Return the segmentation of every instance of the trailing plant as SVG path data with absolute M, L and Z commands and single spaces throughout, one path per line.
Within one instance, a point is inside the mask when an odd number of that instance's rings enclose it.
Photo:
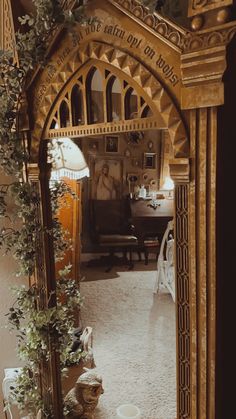
M 39 391 L 38 390 L 39 366 L 42 359 L 48 360 L 50 356 L 49 349 L 47 345 L 48 339 L 48 335 L 56 332 L 59 340 L 61 370 L 63 371 L 70 364 L 77 364 L 85 354 L 81 349 L 75 352 L 71 352 L 72 341 L 72 335 L 74 327 L 74 311 L 80 306 L 82 301 L 77 283 L 69 277 L 71 266 L 66 266 L 64 270 L 59 271 L 59 275 L 56 292 L 57 302 L 57 306 L 40 309 L 40 303 L 39 298 L 40 292 L 36 284 L 28 289 L 24 286 L 15 288 L 14 291 L 16 299 L 7 316 L 11 327 L 17 330 L 18 338 L 18 353 L 21 359 L 25 361 L 25 365 L 18 379 L 17 386 L 13 391 L 13 395 L 18 404 L 20 411 L 26 409 L 28 413 L 35 414 L 40 407 L 46 410 L 42 403 Z
M 16 33 L 16 43 L 17 59 L 12 52 L 0 51 L 0 161 L 1 169 L 5 174 L 15 178 L 13 182 L 0 186 L 0 215 L 5 224 L 0 231 L 0 247 L 7 253 L 11 251 L 18 262 L 19 268 L 17 275 L 24 275 L 31 276 L 34 272 L 38 246 L 38 238 L 42 230 L 42 226 L 37 217 L 38 206 L 40 205 L 40 197 L 34 185 L 25 180 L 23 171 L 28 161 L 28 155 L 19 128 L 19 113 L 22 94 L 25 88 L 28 74 L 36 65 L 45 63 L 45 56 L 48 40 L 58 24 L 63 22 L 67 24 L 71 17 L 69 12 L 64 12 L 59 1 L 39 0 L 33 0 L 35 7 L 35 16 L 24 16 L 20 21 L 28 31 Z M 24 409 L 35 414 L 37 408 L 43 408 L 45 416 L 53 416 L 42 403 L 38 378 L 41 359 L 49 357 L 48 340 L 48 333 L 57 333 L 61 359 L 61 369 L 65 367 L 66 361 L 77 362 L 83 354 L 79 351 L 72 355 L 69 350 L 74 316 L 74 310 L 80 306 L 81 300 L 78 285 L 68 277 L 68 269 L 60 273 L 60 277 L 57 282 L 57 304 L 53 307 L 41 309 L 39 303 L 40 289 L 35 285 L 28 289 L 22 287 L 15 290 L 16 300 L 13 306 L 9 309 L 8 318 L 10 323 L 17 331 L 19 356 L 25 361 L 25 365 L 20 374 L 14 394 L 20 409 Z M 70 192 L 64 183 L 56 183 L 51 189 L 52 210 L 54 215 L 52 229 L 49 233 L 53 235 L 56 260 L 61 259 L 68 245 L 68 241 L 57 217 L 57 211 L 63 194 Z M 9 202 L 12 208 L 12 200 L 15 208 L 10 217 Z
M 39 65 L 44 66 L 46 62 L 47 50 L 52 35 L 57 29 L 58 25 L 70 27 L 77 22 L 84 22 L 84 8 L 80 6 L 80 1 L 75 1 L 73 11 L 62 7 L 66 2 L 58 0 L 32 0 L 34 7 L 34 14 L 22 16 L 19 20 L 22 26 L 20 31 L 16 33 L 15 51 L 0 51 L 0 169 L 5 175 L 10 176 L 9 183 L 0 186 L 0 217 L 4 224 L 0 230 L 0 248 L 4 249 L 5 253 L 12 252 L 18 263 L 19 267 L 17 275 L 25 275 L 30 277 L 34 272 L 39 243 L 38 238 L 43 232 L 43 228 L 37 217 L 38 208 L 40 204 L 40 196 L 34 185 L 27 180 L 27 164 L 29 160 L 28 151 L 20 131 L 21 115 L 21 103 L 30 73 Z M 17 386 L 14 390 L 14 394 L 20 408 L 34 414 L 38 408 L 43 408 L 44 416 L 53 417 L 53 412 L 49 406 L 44 406 L 41 398 L 39 381 L 41 361 L 49 356 L 48 335 L 56 333 L 58 339 L 62 371 L 68 363 L 78 362 L 83 354 L 80 350 L 75 354 L 70 353 L 71 336 L 73 325 L 73 317 L 74 309 L 79 307 L 82 301 L 77 284 L 69 278 L 69 266 L 60 272 L 57 282 L 56 297 L 57 303 L 54 307 L 47 306 L 41 309 L 40 298 L 41 291 L 36 283 L 28 289 L 24 287 L 20 287 L 14 290 L 16 300 L 9 310 L 8 317 L 10 325 L 17 330 L 18 342 L 18 351 L 25 364 L 19 377 Z M 54 214 L 52 231 L 48 232 L 53 235 L 56 259 L 61 259 L 68 244 L 68 240 L 63 232 L 56 214 L 59 205 L 58 201 L 68 189 L 60 183 L 51 188 L 52 209 Z M 9 203 L 11 208 L 9 212 Z

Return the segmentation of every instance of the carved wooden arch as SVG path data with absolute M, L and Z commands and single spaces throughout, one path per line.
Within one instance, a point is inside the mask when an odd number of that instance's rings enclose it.
M 177 377 L 178 387 L 177 391 L 178 407 L 178 419 L 191 418 L 192 400 L 195 396 L 191 380 L 192 373 L 191 360 L 191 310 L 189 252 L 189 146 L 187 134 L 182 117 L 173 101 L 159 80 L 140 62 L 123 51 L 110 45 L 95 41 L 80 47 L 78 51 L 74 51 L 68 58 L 66 62 L 51 81 L 46 90 L 35 115 L 36 115 L 35 127 L 32 133 L 31 162 L 38 160 L 40 155 L 40 147 L 43 148 L 44 141 L 47 137 L 47 130 L 50 113 L 67 83 L 74 77 L 82 66 L 98 61 L 102 62 L 115 68 L 134 80 L 138 87 L 143 90 L 156 111 L 161 114 L 168 130 L 173 146 L 175 158 L 170 165 L 170 172 L 176 186 L 175 191 L 175 210 L 177 285 L 176 295 L 177 331 Z M 138 129 L 131 125 L 130 130 Z M 123 121 L 125 130 L 127 121 Z M 111 123 L 114 127 L 116 123 Z
M 148 106 L 154 115 L 141 120 L 146 129 L 149 125 L 154 127 L 166 128 L 166 124 L 161 114 L 159 114 L 155 105 L 147 92 L 145 92 L 135 80 L 127 74 L 106 62 L 104 67 L 104 62 L 96 59 L 90 59 L 75 72 L 73 76 L 63 87 L 51 109 L 47 119 L 48 122 L 47 127 L 44 131 L 44 137 L 48 138 L 64 136 L 64 132 L 72 131 L 70 135 L 78 136 L 84 134 L 85 136 L 90 134 L 91 128 L 99 133 L 100 126 L 105 124 L 114 130 L 114 121 L 108 122 L 101 122 L 97 124 L 84 124 L 77 127 L 71 126 L 64 128 L 53 129 L 49 128 L 55 112 L 58 111 L 58 105 L 62 101 L 67 99 L 65 97 L 71 93 L 73 87 L 81 76 L 85 79 L 82 86 L 81 84 L 81 89 L 84 101 L 83 105 L 85 109 L 87 104 L 86 89 L 86 81 L 89 74 L 92 69 L 97 69 L 102 74 L 106 70 L 110 71 L 110 75 L 104 80 L 106 86 L 111 76 L 115 76 L 120 82 L 125 81 L 127 84 L 124 90 L 131 88 L 136 92 L 139 97 L 142 97 L 145 102 L 142 106 Z M 115 122 L 117 130 L 124 128 L 124 117 Z M 125 120 L 125 129 L 129 123 L 129 125 L 133 126 L 133 119 L 131 120 Z M 137 115 L 134 119 L 138 121 L 143 117 Z M 150 120 L 150 124 L 145 124 L 146 120 Z M 105 88 L 104 86 L 104 98 L 105 96 Z M 157 121 L 157 125 L 153 123 Z M 141 112 L 141 106 L 139 110 Z M 122 99 L 125 100 L 124 96 Z
M 45 138 L 46 122 L 53 103 L 55 103 L 59 93 L 63 88 L 66 83 L 82 65 L 92 59 L 101 61 L 110 64 L 123 72 L 133 79 L 137 84 L 148 96 L 156 110 L 162 117 L 169 132 L 173 147 L 175 157 L 188 157 L 189 153 L 189 148 L 188 137 L 182 117 L 173 101 L 161 83 L 147 70 L 143 64 L 123 51 L 113 46 L 100 42 L 95 41 L 82 46 L 71 54 L 66 62 L 47 87 L 42 100 L 35 117 L 35 126 L 32 135 L 32 143 L 31 154 L 32 158 L 38 156 L 39 142 L 41 138 Z

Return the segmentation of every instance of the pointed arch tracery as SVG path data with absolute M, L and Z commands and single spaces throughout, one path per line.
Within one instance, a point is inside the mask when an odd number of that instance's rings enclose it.
M 82 125 L 91 125 L 124 120 L 126 121 L 141 118 L 146 118 L 152 116 L 155 110 L 150 111 L 153 107 L 148 97 L 145 100 L 128 81 L 123 76 L 113 69 L 109 70 L 100 63 L 94 63 L 93 60 L 90 64 L 80 70 L 78 74 L 66 85 L 60 94 L 55 105 L 51 110 L 48 124 L 49 128 L 48 132 L 49 136 L 55 134 L 51 130 L 76 127 Z M 82 103 L 86 103 L 86 115 Z M 164 121 L 161 121 L 161 127 L 165 127 Z M 85 80 L 85 89 L 82 85 Z
M 83 100 L 83 108 L 84 124 L 77 129 L 73 128 L 72 121 L 70 121 L 71 125 L 68 135 L 73 136 L 77 136 L 92 135 L 115 131 L 120 132 L 147 129 L 159 128 L 162 122 L 161 128 L 167 128 L 173 145 L 175 157 L 188 157 L 189 151 L 189 147 L 186 130 L 181 116 L 172 99 L 159 81 L 139 62 L 125 52 L 117 48 L 101 42 L 95 41 L 83 46 L 78 51 L 74 51 L 68 58 L 68 60 L 55 76 L 54 79 L 47 88 L 39 106 L 35 110 L 35 126 L 32 136 L 32 146 L 31 153 L 32 159 L 37 158 L 40 139 L 56 136 L 63 136 L 68 128 L 63 128 L 53 135 L 52 130 L 57 126 L 58 114 L 58 107 L 60 102 L 67 93 L 69 98 L 76 77 L 80 81 Z M 130 86 L 138 93 L 138 105 L 140 109 L 143 107 L 144 118 L 134 116 L 134 119 L 117 121 L 114 127 L 114 121 L 108 123 L 106 106 L 104 104 L 104 123 L 88 125 L 85 124 L 88 119 L 85 96 L 86 92 L 86 84 L 84 79 L 83 70 L 94 67 L 103 67 L 103 71 L 102 75 L 105 87 L 111 75 L 123 79 L 123 89 L 129 89 Z M 147 117 L 144 112 L 145 106 L 149 106 L 150 110 L 147 114 L 153 114 L 153 117 Z M 144 121 L 147 119 L 148 123 Z

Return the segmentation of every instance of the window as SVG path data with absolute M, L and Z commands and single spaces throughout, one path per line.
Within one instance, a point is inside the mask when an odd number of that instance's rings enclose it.
M 67 102 L 64 99 L 61 103 L 59 111 L 60 119 L 60 128 L 64 128 L 65 127 L 70 126 L 69 110 Z
M 86 88 L 87 96 L 87 100 L 88 124 L 94 124 L 104 122 L 104 112 L 103 89 L 103 81 L 102 76 L 99 70 L 93 67 L 90 71 L 87 77 Z
M 127 91 L 125 97 L 125 119 L 127 119 L 127 120 L 136 118 L 138 115 L 138 98 L 137 94 L 133 88 L 131 86 Z
M 72 120 L 72 125 L 74 126 L 83 125 L 84 123 L 83 101 L 83 98 L 82 93 L 79 86 L 76 83 L 73 88 L 71 94 L 71 100 Z
M 112 76 L 109 80 L 107 86 L 106 99 L 107 99 L 106 103 L 107 107 L 107 118 L 108 122 L 119 120 L 122 118 L 121 115 L 121 84 L 119 80 L 114 76 Z

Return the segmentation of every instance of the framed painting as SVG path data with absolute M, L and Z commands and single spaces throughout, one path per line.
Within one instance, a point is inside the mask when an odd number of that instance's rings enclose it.
M 91 174 L 91 199 L 105 200 L 120 199 L 122 195 L 122 184 L 123 174 L 122 159 L 110 158 L 99 156 L 101 157 L 93 159 Z
M 119 147 L 119 138 L 118 136 L 110 135 L 109 136 L 105 136 L 105 152 L 108 153 L 118 153 Z
M 144 153 L 143 162 L 143 168 L 148 169 L 155 169 L 156 167 L 156 153 Z

